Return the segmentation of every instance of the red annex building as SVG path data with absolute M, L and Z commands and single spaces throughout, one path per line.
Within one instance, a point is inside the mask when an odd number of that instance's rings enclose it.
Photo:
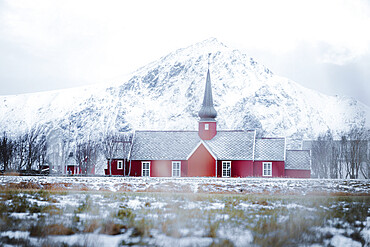
M 311 171 L 310 167 L 311 159 L 309 150 L 286 150 L 286 138 L 256 138 L 256 131 L 232 130 L 217 130 L 217 113 L 214 108 L 213 103 L 210 73 L 208 68 L 203 104 L 198 114 L 200 118 L 198 131 L 135 131 L 131 148 L 127 154 L 112 160 L 111 169 L 105 169 L 105 175 L 116 175 L 154 177 L 281 177 L 310 178 Z

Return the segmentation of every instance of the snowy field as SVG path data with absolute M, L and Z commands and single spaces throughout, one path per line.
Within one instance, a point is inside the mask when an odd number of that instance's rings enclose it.
M 42 176 L 0 176 L 0 189 L 40 189 L 58 191 L 101 191 L 124 192 L 141 192 L 206 193 L 262 194 L 281 195 L 343 195 L 347 194 L 354 195 L 370 195 L 370 180 L 341 180 L 319 179 L 298 179 L 276 178 L 153 178 L 131 177 L 108 177 L 104 176 L 96 177 L 64 177 Z
M 370 182 L 366 180 L 335 180 L 269 179 L 248 178 L 242 179 L 184 178 L 175 179 L 165 178 L 79 177 L 31 177 L 1 176 L 0 181 L 0 246 L 155 246 L 370 246 Z

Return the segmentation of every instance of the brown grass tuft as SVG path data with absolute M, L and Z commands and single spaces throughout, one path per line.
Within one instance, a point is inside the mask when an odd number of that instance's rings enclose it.
M 101 229 L 100 232 L 102 234 L 112 235 L 116 235 L 120 234 L 122 229 L 127 229 L 127 227 L 123 225 L 119 224 L 116 224 L 111 221 L 108 221 L 103 224 Z

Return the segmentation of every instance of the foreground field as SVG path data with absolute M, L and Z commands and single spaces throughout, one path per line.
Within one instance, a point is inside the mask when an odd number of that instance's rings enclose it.
M 53 191 L 101 191 L 124 192 L 160 192 L 183 193 L 222 193 L 245 194 L 294 195 L 370 195 L 370 180 L 341 180 L 319 179 L 302 179 L 270 178 L 153 178 L 131 177 L 58 177 L 46 176 L 42 177 L 32 176 L 0 176 L 0 189 L 4 190 L 15 189 L 41 189 Z
M 370 242 L 370 199 L 367 181 L 280 180 L 244 179 L 155 179 L 99 178 L 71 178 L 1 177 L 0 206 L 0 245 L 33 246 L 126 246 L 137 245 L 160 246 L 368 246 Z M 323 190 L 319 190 L 318 184 L 323 184 Z

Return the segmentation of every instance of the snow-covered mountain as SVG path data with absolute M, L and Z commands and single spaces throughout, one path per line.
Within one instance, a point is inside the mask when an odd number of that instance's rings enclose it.
M 100 133 L 110 129 L 122 131 L 129 129 L 153 129 L 168 130 L 197 129 L 198 113 L 202 102 L 206 78 L 208 53 L 212 53 L 210 70 L 215 108 L 218 113 L 218 129 L 264 129 L 269 136 L 286 136 L 294 138 L 311 138 L 328 129 L 339 131 L 348 129 L 350 125 L 370 124 L 370 108 L 351 97 L 328 96 L 306 88 L 288 79 L 273 74 L 270 70 L 238 50 L 233 50 L 215 39 L 209 39 L 186 48 L 178 50 L 136 71 L 127 79 L 118 84 L 106 84 L 56 91 L 0 97 L 0 131 L 6 131 L 16 134 L 37 125 L 46 125 L 51 130 L 58 129 L 74 138 L 81 136 L 85 138 L 94 138 Z

